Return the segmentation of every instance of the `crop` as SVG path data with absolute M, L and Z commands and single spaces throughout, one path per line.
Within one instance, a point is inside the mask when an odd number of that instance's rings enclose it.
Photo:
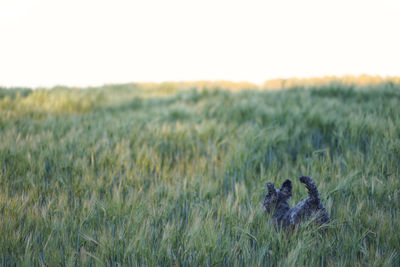
M 150 85 L 130 84 L 83 89 L 57 88 L 50 90 L 0 89 L 0 265 L 149 265 L 177 265 L 188 266 L 211 265 L 330 265 L 340 266 L 367 265 L 400 265 L 400 86 L 391 82 L 360 87 L 332 84 L 272 91 L 249 88 L 233 91 L 207 87 L 180 88 L 173 84 Z M 332 220 L 323 233 L 311 223 L 304 223 L 297 230 L 287 231 L 276 228 L 262 209 L 261 203 L 266 192 L 265 183 L 269 181 L 280 184 L 287 178 L 292 178 L 294 189 L 291 205 L 306 197 L 306 190 L 296 178 L 309 174 L 316 182 L 322 199 Z

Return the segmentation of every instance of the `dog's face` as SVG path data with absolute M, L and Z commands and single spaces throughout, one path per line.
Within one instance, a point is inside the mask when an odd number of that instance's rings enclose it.
M 281 189 L 276 189 L 273 183 L 267 183 L 267 193 L 264 199 L 263 205 L 266 212 L 269 213 L 273 212 L 276 208 L 280 202 L 286 202 L 292 195 L 292 185 L 291 181 L 287 179 L 282 185 Z

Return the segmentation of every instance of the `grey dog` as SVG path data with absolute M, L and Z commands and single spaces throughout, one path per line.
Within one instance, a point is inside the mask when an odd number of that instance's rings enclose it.
M 291 208 L 287 202 L 287 201 L 292 195 L 292 183 L 289 179 L 285 180 L 280 189 L 276 189 L 273 183 L 267 183 L 267 187 L 268 191 L 264 199 L 263 204 L 264 210 L 268 213 L 273 212 L 273 221 L 285 227 L 298 225 L 303 220 L 315 216 L 316 222 L 320 225 L 330 222 L 329 216 L 320 200 L 317 188 L 315 184 L 311 178 L 307 176 L 303 176 L 298 180 L 305 185 L 308 190 L 309 197 L 299 202 L 296 206 Z

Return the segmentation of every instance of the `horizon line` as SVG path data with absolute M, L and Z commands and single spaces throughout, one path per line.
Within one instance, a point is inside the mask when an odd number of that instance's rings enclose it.
M 182 84 L 217 83 L 228 83 L 234 85 L 246 84 L 250 86 L 261 88 L 267 86 L 268 84 L 280 82 L 295 82 L 316 84 L 320 83 L 325 84 L 335 82 L 344 82 L 348 80 L 346 83 L 350 84 L 352 83 L 356 85 L 361 83 L 366 85 L 369 84 L 377 84 L 391 81 L 396 83 L 400 83 L 400 75 L 390 75 L 368 74 L 360 74 L 356 75 L 352 74 L 346 74 L 342 75 L 332 75 L 310 76 L 295 76 L 271 78 L 267 79 L 260 83 L 254 82 L 247 80 L 212 79 L 175 80 L 150 81 L 143 81 L 113 82 L 109 82 L 87 85 L 70 84 L 70 85 L 60 83 L 49 86 L 48 85 L 40 86 L 31 86 L 15 85 L 9 86 L 0 84 L 0 89 L 16 89 L 20 88 L 36 90 L 37 89 L 69 88 L 85 89 L 106 87 L 106 86 L 129 85 L 135 84 L 142 85 L 151 85 L 174 84 Z

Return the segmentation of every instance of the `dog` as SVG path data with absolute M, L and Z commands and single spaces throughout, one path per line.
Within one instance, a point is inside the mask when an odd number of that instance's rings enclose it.
M 329 216 L 320 200 L 317 188 L 315 184 L 311 178 L 307 176 L 303 176 L 299 178 L 300 182 L 304 184 L 308 190 L 309 197 L 299 202 L 296 206 L 291 208 L 287 202 L 292 195 L 292 183 L 289 179 L 285 180 L 280 189 L 276 189 L 273 183 L 268 182 L 266 185 L 268 191 L 264 199 L 263 204 L 264 211 L 267 213 L 273 213 L 272 221 L 279 225 L 286 227 L 294 227 L 300 224 L 300 222 L 315 216 L 315 220 L 318 225 L 322 225 L 330 222 Z

